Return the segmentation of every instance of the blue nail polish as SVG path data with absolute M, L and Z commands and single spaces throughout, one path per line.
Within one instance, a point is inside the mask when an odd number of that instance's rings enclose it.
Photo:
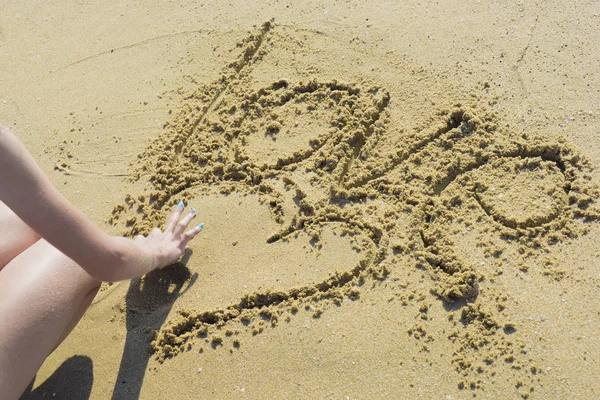
M 194 208 L 189 212 L 194 215 L 195 213 L 196 215 L 196 211 Z
M 204 227 L 204 223 L 201 223 L 197 226 L 202 229 Z
M 183 208 L 184 207 L 184 203 L 185 202 L 181 201 L 178 203 L 178 207 Z

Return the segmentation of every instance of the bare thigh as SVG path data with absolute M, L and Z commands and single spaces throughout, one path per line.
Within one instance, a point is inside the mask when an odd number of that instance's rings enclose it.
M 39 235 L 35 232 L 18 217 L 10 208 L 0 201 L 0 270 L 15 257 L 40 239 Z
M 9 261 L 0 272 L 0 392 L 4 395 L 3 399 L 17 399 L 26 387 L 46 358 L 75 326 L 97 293 L 100 283 L 87 274 L 83 269 L 44 240 L 40 239 Z

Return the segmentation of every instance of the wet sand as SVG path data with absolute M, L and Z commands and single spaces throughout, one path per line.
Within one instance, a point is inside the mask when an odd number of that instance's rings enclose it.
M 0 36 L 2 98 L 0 120 L 22 139 L 60 190 L 93 220 L 112 234 L 135 235 L 162 224 L 170 208 L 181 200 L 197 210 L 206 227 L 179 263 L 130 282 L 106 283 L 78 327 L 44 364 L 24 399 L 54 395 L 58 398 L 378 398 L 594 398 L 600 353 L 595 335 L 600 321 L 598 190 L 600 76 L 597 71 L 599 15 L 592 2 L 572 6 L 555 2 L 532 5 L 496 2 L 445 6 L 434 4 L 402 6 L 385 3 L 362 5 L 351 0 L 326 6 L 306 1 L 292 5 L 192 4 L 36 5 L 3 3 Z

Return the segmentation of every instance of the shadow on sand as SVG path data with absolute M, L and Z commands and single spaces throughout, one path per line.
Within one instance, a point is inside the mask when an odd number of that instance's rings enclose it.
M 91 392 L 93 381 L 93 365 L 92 361 L 89 357 L 77 355 L 65 360 L 59 368 L 42 384 L 33 391 L 33 380 L 19 400 L 32 400 L 53 398 L 58 399 L 79 399 L 84 400 L 89 399 Z
M 126 323 L 127 333 L 124 351 L 112 398 L 114 400 L 134 400 L 139 398 L 144 377 L 150 357 L 149 344 L 155 331 L 159 330 L 162 326 L 177 298 L 187 291 L 195 282 L 198 276 L 197 274 L 192 275 L 186 265 L 193 252 L 188 249 L 180 262 L 158 270 L 153 271 L 145 276 L 131 281 L 126 298 Z

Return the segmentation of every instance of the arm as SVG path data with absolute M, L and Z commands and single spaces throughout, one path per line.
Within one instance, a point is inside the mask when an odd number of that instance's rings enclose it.
M 97 227 L 63 197 L 51 183 L 19 140 L 5 128 L 0 127 L 0 199 L 37 233 L 55 247 L 77 263 L 95 278 L 106 281 L 113 281 L 127 279 L 138 276 L 175 261 L 183 252 L 188 242 L 201 231 L 198 227 L 182 234 L 194 215 L 190 213 L 177 223 L 184 207 L 177 207 L 164 233 L 156 228 L 148 238 L 138 237 L 135 241 L 121 237 L 110 236 Z

